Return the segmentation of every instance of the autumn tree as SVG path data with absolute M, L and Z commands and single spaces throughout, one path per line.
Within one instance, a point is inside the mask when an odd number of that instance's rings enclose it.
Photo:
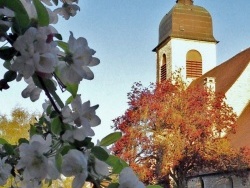
M 215 93 L 207 88 L 196 88 L 198 87 L 187 88 L 181 78 L 177 76 L 173 81 L 166 81 L 160 84 L 153 84 L 147 88 L 143 87 L 140 83 L 136 83 L 128 95 L 129 103 L 129 107 L 124 114 L 114 120 L 114 126 L 115 130 L 120 130 L 123 134 L 122 138 L 114 145 L 112 149 L 115 154 L 127 161 L 145 183 L 157 183 L 169 188 L 169 178 L 171 178 L 179 188 L 183 188 L 187 187 L 187 177 L 202 172 L 210 172 L 231 170 L 236 170 L 246 164 L 246 161 L 240 153 L 233 150 L 230 145 L 227 135 L 235 132 L 236 123 L 236 116 L 233 112 L 232 108 L 225 103 L 224 96 Z
M 30 124 L 34 123 L 36 121 L 36 117 L 38 117 L 38 113 L 29 113 L 28 111 L 21 107 L 15 107 L 11 112 L 10 117 L 9 117 L 5 114 L 1 114 L 0 117 L 0 137 L 6 140 L 10 143 L 13 144 L 17 144 L 19 139 L 22 137 L 24 138 L 28 138 L 29 136 L 29 134 Z

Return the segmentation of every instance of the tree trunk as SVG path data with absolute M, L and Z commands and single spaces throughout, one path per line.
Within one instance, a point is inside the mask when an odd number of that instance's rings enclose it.
M 158 180 L 158 184 L 162 186 L 164 188 L 171 188 L 170 183 L 169 175 L 164 176 L 159 182 Z

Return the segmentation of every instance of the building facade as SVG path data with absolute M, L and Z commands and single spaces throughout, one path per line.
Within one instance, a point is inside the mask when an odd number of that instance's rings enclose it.
M 216 57 L 216 45 L 218 42 L 213 35 L 213 29 L 212 18 L 208 11 L 204 8 L 193 4 L 193 0 L 177 0 L 175 5 L 162 19 L 159 26 L 159 37 L 158 44 L 153 50 L 156 54 L 156 79 L 158 83 L 170 78 L 175 71 L 181 69 L 182 78 L 189 84 L 197 86 L 202 86 L 206 85 L 212 88 L 219 93 L 225 94 L 227 102 L 234 110 L 238 116 L 237 122 L 238 126 L 236 135 L 229 135 L 233 147 L 237 148 L 246 146 L 250 148 L 250 138 L 249 140 L 250 131 L 250 48 L 247 49 L 237 54 L 233 57 L 217 66 Z M 233 176 L 229 173 L 218 173 L 216 174 L 205 174 L 194 177 L 190 177 L 188 182 L 189 188 L 244 188 L 250 187 L 249 181 L 243 186 L 241 179 Z

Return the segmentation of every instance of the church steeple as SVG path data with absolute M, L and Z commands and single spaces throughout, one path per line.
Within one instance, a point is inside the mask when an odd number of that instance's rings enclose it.
M 199 77 L 206 72 L 216 66 L 216 45 L 217 41 L 213 35 L 212 18 L 209 12 L 204 8 L 193 4 L 193 0 L 176 0 L 176 4 L 163 18 L 160 23 L 159 30 L 159 41 L 157 46 L 153 49 L 157 54 L 157 81 L 160 82 L 169 78 L 171 78 L 172 73 L 181 68 L 183 69 L 183 77 L 190 81 Z
M 177 0 L 176 3 L 188 5 L 193 5 L 193 0 Z

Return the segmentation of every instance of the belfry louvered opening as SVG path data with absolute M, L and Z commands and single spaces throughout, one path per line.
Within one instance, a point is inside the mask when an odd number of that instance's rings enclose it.
M 190 50 L 187 54 L 186 59 L 186 77 L 189 78 L 198 78 L 198 77 L 202 76 L 202 59 L 201 55 L 198 51 L 194 50 Z
M 167 79 L 167 69 L 166 60 L 166 56 L 167 55 L 163 54 L 161 66 L 160 70 L 160 74 L 161 82 Z

